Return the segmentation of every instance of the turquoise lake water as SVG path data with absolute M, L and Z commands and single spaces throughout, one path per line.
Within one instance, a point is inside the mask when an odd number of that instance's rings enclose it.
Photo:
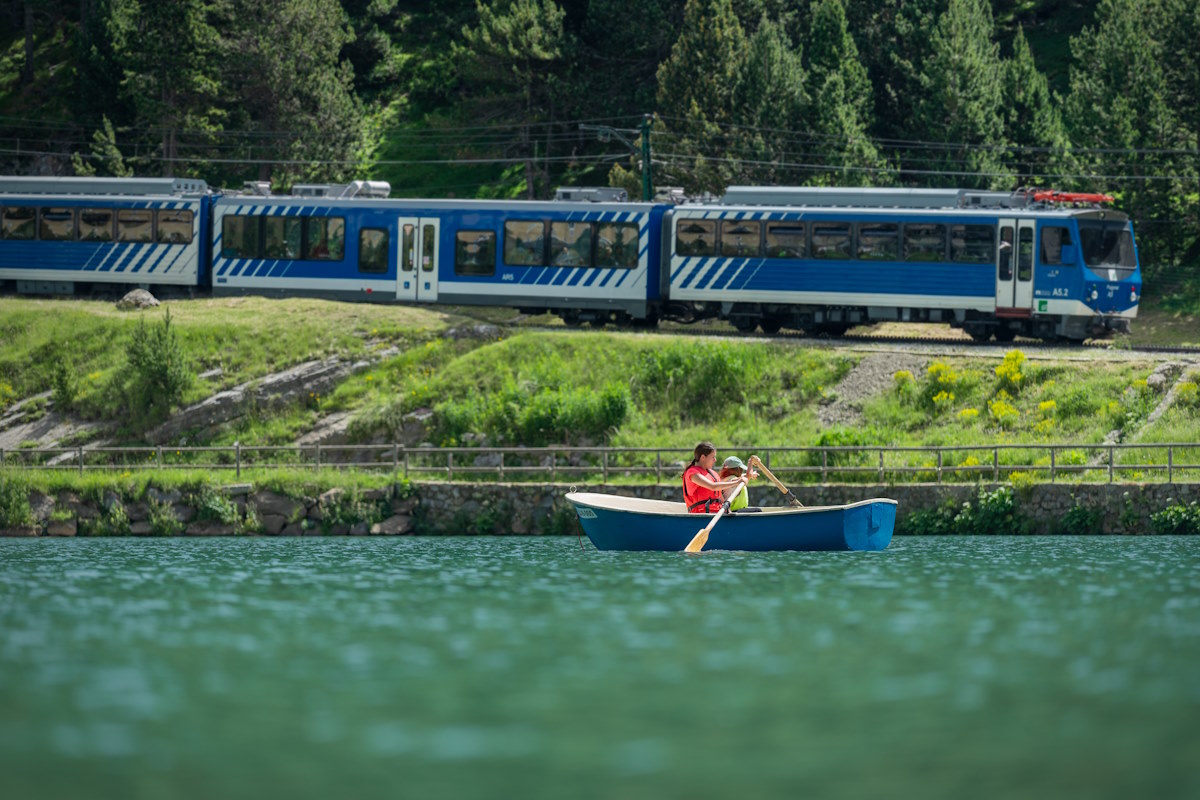
M 0 798 L 470 797 L 529 798 L 1200 797 L 1200 538 L 897 538 L 882 553 L 663 554 L 582 552 L 574 538 L 186 539 L 0 540 Z

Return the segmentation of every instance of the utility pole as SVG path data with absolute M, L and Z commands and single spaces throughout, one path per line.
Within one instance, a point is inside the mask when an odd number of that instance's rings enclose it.
M 641 140 L 642 192 L 642 200 L 649 202 L 652 198 L 650 131 L 653 119 L 653 114 L 646 113 L 643 117 L 640 129 L 619 129 L 608 126 L 580 124 L 580 130 L 588 130 L 597 132 L 599 140 L 607 142 L 615 138 L 627 146 L 632 153 L 638 153 L 637 148 L 628 136 L 640 134 Z

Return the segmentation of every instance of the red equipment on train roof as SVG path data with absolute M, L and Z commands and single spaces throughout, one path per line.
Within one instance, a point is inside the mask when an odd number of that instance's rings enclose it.
M 1032 194 L 1032 200 L 1036 202 L 1061 203 L 1068 203 L 1075 204 L 1088 203 L 1093 204 L 1114 202 L 1114 198 L 1109 195 L 1097 193 L 1086 193 L 1066 192 L 1055 190 L 1034 190 Z

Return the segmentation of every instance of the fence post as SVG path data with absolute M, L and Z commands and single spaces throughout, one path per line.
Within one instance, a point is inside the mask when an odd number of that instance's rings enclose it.
M 4 448 L 0 447 L 0 469 L 6 468 L 6 454 Z
M 821 482 L 824 486 L 827 482 L 827 468 L 828 466 L 827 461 L 828 451 L 822 448 L 822 465 Z
M 879 483 L 883 485 L 884 479 L 884 452 L 882 448 L 879 451 Z
M 398 455 L 399 445 L 396 443 L 393 444 L 392 461 L 392 476 L 393 484 L 397 482 L 398 478 L 398 466 L 399 468 Z
M 942 481 L 943 455 L 941 450 L 936 451 L 937 458 L 936 461 L 936 481 L 939 485 Z
M 662 466 L 661 451 L 656 451 L 656 485 L 661 485 L 661 470 Z
M 448 481 L 452 480 L 453 474 L 453 453 L 448 451 L 447 456 L 447 477 Z
M 163 450 L 160 444 L 156 449 L 157 468 L 160 470 L 163 469 Z
M 1056 478 L 1056 461 L 1055 450 L 1052 446 L 1050 449 L 1050 477 L 1051 483 L 1054 483 Z
M 1167 445 L 1167 471 L 1168 483 L 1173 483 L 1173 454 L 1172 445 Z
M 504 468 L 505 470 L 504 459 L 505 454 L 502 450 L 499 454 L 499 475 L 502 482 L 504 478 Z
M 993 482 L 998 484 L 999 480 L 998 452 L 998 448 L 994 446 L 993 453 Z
M 78 446 L 78 461 L 79 465 L 78 472 L 81 476 L 84 471 L 84 451 L 82 446 Z
M 1114 448 L 1111 444 L 1108 449 L 1108 481 L 1110 485 L 1114 482 Z
M 315 461 L 315 466 L 318 471 L 321 467 L 322 446 L 319 442 L 316 446 Z
M 602 480 L 604 485 L 608 485 L 608 450 L 606 449 L 602 451 Z
M 241 460 L 241 451 L 240 442 L 235 442 L 235 461 L 236 477 L 240 480 Z
M 404 454 L 404 476 L 407 481 L 409 477 L 409 455 L 406 447 L 405 449 Z
M 556 482 L 557 464 L 557 456 L 556 452 L 552 450 L 551 453 L 551 483 Z

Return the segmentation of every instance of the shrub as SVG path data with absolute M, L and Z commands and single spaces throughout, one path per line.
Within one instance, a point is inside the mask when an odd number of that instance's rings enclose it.
M 354 488 L 349 491 L 340 494 L 333 503 L 322 508 L 322 516 L 321 525 L 323 532 L 328 533 L 336 525 L 353 525 L 357 523 L 375 524 L 383 519 L 383 514 L 379 503 L 365 500 L 358 488 Z
M 974 497 L 960 504 L 951 499 L 934 508 L 915 511 L 906 516 L 899 527 L 899 532 L 903 534 L 928 535 L 986 535 L 1020 533 L 1025 532 L 1027 525 L 1017 512 L 1012 490 L 1007 487 L 1000 487 L 989 491 L 980 486 Z
M 1061 533 L 1069 535 L 1093 535 L 1101 533 L 1101 515 L 1099 510 L 1082 506 L 1075 501 L 1074 505 L 1064 513 L 1058 522 L 1058 528 Z
M 964 421 L 973 421 L 978 417 L 979 413 L 978 409 L 972 408 L 964 408 L 958 412 L 958 417 Z
M 860 429 L 856 428 L 835 427 L 823 431 L 813 443 L 815 447 L 866 447 L 881 444 L 881 437 L 875 429 L 869 427 Z M 864 463 L 869 454 L 843 451 L 825 452 L 825 463 L 830 466 L 839 465 L 851 465 Z M 822 451 L 811 451 L 806 453 L 806 460 L 809 466 L 822 466 Z
M 184 524 L 178 520 L 170 503 L 154 498 L 150 498 L 147 503 L 148 511 L 148 519 L 151 529 L 151 533 L 156 536 L 178 536 L 184 529 Z
M 997 426 L 1003 429 L 1010 429 L 1016 424 L 1020 417 L 1019 411 L 1008 400 L 1008 396 L 1006 392 L 1001 391 L 995 399 L 988 401 L 989 416 Z
M 1092 415 L 1101 408 L 1101 403 L 1096 400 L 1092 393 L 1082 388 L 1074 388 L 1056 400 L 1056 411 L 1066 417 L 1084 417 Z
M 60 413 L 66 413 L 73 408 L 79 392 L 79 383 L 70 360 L 64 352 L 60 351 L 55 355 L 52 371 L 52 399 L 55 409 Z
M 8 529 L 25 527 L 33 524 L 34 520 L 28 496 L 29 492 L 27 486 L 23 480 L 0 473 L 0 528 Z
M 118 499 L 114 499 L 106 505 L 102 514 L 91 523 L 88 534 L 98 536 L 122 536 L 129 535 L 131 531 L 129 518 L 122 502 Z
M 1038 408 L 1039 414 L 1047 417 L 1055 415 L 1057 404 L 1054 399 L 1039 402 Z
M 1187 505 L 1179 504 L 1173 505 L 1151 515 L 1150 522 L 1154 533 L 1161 535 L 1195 535 L 1200 534 L 1200 502 L 1193 502 Z
M 1183 381 L 1176 386 L 1175 403 L 1185 407 L 1200 408 L 1200 392 L 1196 382 L 1190 381 Z
M 129 398 L 135 414 L 152 419 L 165 417 L 172 407 L 180 403 L 186 390 L 193 380 L 175 329 L 171 328 L 171 318 L 169 308 L 158 327 L 148 328 L 143 317 L 139 321 L 127 349 L 127 358 L 132 375 Z
M 0 381 L 0 410 L 7 408 L 15 399 L 15 392 L 12 386 L 8 382 Z
M 998 379 L 997 391 L 1007 392 L 1011 396 L 1019 393 L 1024 377 L 1021 370 L 1026 358 L 1020 350 L 1012 350 L 1005 356 L 1000 365 L 995 368 L 995 373 Z
M 223 524 L 237 526 L 240 521 L 240 514 L 237 504 L 228 497 L 208 484 L 203 484 L 192 493 L 191 501 L 196 510 L 196 520 L 201 521 L 215 521 Z
M 927 380 L 920 390 L 919 401 L 921 407 L 935 414 L 949 407 L 953 403 L 954 391 L 958 386 L 960 375 L 943 362 L 935 362 L 927 368 Z

